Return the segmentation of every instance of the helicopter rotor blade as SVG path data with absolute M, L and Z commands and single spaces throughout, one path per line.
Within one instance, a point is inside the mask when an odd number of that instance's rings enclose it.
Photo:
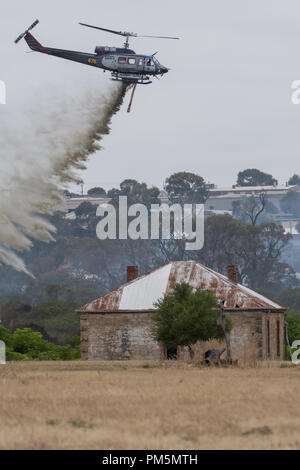
M 181 38 L 175 37 L 170 37 L 160 36 L 144 35 L 140 35 L 139 33 L 138 37 L 150 38 L 154 38 L 169 39 L 179 40 Z
M 113 34 L 120 35 L 126 37 L 137 37 L 152 38 L 171 39 L 179 39 L 181 38 L 175 37 L 156 36 L 148 35 L 141 35 L 136 33 L 123 31 L 118 31 L 104 28 L 91 25 L 83 23 L 80 22 L 79 24 L 83 26 L 91 28 L 108 32 Z
M 114 34 L 123 36 L 128 37 L 132 36 L 135 37 L 138 35 L 135 33 L 125 32 L 112 30 L 95 26 L 89 25 L 90 24 L 85 24 L 80 22 L 79 24 L 83 26 L 108 32 Z

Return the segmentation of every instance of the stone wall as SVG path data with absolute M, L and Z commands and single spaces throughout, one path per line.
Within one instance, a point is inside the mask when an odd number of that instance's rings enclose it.
M 152 314 L 148 312 L 134 313 L 82 314 L 80 323 L 81 327 L 81 356 L 83 360 L 98 360 L 151 359 L 155 360 L 164 359 L 166 350 L 152 339 L 150 331 L 152 323 Z M 282 360 L 284 356 L 284 313 L 278 313 L 250 312 L 240 311 L 225 313 L 232 318 L 233 325 L 231 336 L 232 360 L 241 359 L 249 360 L 262 359 Z M 200 355 L 212 347 L 211 342 L 199 342 L 196 349 Z M 225 347 L 225 343 L 215 343 L 214 347 L 221 348 Z M 186 352 L 181 348 L 180 357 L 186 356 Z M 226 358 L 226 351 L 222 357 Z
M 285 338 L 284 314 L 280 313 L 262 313 L 262 333 L 263 355 L 263 359 L 280 360 L 284 360 Z M 269 336 L 268 333 L 268 322 L 269 324 Z
M 81 355 L 82 359 L 97 360 L 105 360 L 148 359 L 159 360 L 161 357 L 161 349 L 159 344 L 153 340 L 150 332 L 150 328 L 152 324 L 152 313 L 121 313 L 89 314 L 81 315 Z
M 239 312 L 229 312 L 225 314 L 232 319 L 233 326 L 230 335 L 232 354 L 232 360 L 238 359 L 248 361 L 260 359 L 283 360 L 284 356 L 285 339 L 284 332 L 284 313 L 269 313 L 250 311 L 249 312 L 241 311 Z M 208 349 L 214 348 L 221 349 L 226 347 L 225 341 L 219 342 L 215 340 L 204 342 L 198 342 L 194 352 L 201 358 Z M 188 358 L 188 351 L 185 349 L 180 351 L 180 357 Z M 270 332 L 269 349 L 268 348 L 267 320 L 269 320 L 269 328 Z M 222 359 L 226 359 L 226 351 L 222 354 Z
M 250 360 L 253 359 L 258 359 L 263 357 L 262 328 L 262 312 L 247 312 L 243 311 L 241 312 L 229 312 L 227 315 L 232 319 L 233 325 L 230 335 L 232 351 L 232 356 L 233 360 L 240 359 Z

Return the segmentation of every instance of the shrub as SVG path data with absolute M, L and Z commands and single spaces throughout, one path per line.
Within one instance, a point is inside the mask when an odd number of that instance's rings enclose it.
M 221 327 L 217 323 L 220 313 L 217 300 L 212 291 L 196 289 L 195 291 L 185 282 L 180 284 L 176 284 L 172 292 L 166 296 L 156 304 L 157 310 L 153 316 L 154 325 L 152 329 L 152 334 L 157 341 L 161 341 L 168 347 L 172 348 L 181 345 L 185 345 L 189 346 L 193 344 L 198 340 L 205 341 L 212 339 L 216 339 L 220 340 L 224 338 L 224 333 Z M 231 322 L 228 317 L 226 320 L 226 327 L 228 331 L 231 329 Z
M 9 331 L 5 327 L 0 327 L 0 339 L 4 341 L 7 347 L 6 352 L 6 357 L 8 361 L 13 360 L 73 360 L 80 359 L 80 338 L 76 337 L 72 338 L 72 341 L 75 345 L 74 349 L 71 345 L 60 346 L 45 340 L 43 338 L 41 333 L 32 331 L 30 328 L 16 329 L 13 334 L 9 334 Z

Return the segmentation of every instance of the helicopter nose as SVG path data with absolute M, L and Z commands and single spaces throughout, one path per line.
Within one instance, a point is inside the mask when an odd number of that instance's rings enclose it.
M 162 66 L 160 70 L 160 73 L 163 74 L 167 73 L 169 70 L 167 67 Z

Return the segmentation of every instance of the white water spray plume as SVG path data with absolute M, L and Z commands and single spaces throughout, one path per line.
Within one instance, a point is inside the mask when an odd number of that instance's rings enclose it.
M 67 182 L 80 182 L 76 174 L 76 170 L 85 168 L 85 163 L 89 156 L 101 147 L 99 143 L 104 135 L 109 133 L 112 116 L 119 110 L 126 92 L 126 86 L 118 83 L 101 96 L 95 96 L 95 92 L 90 91 L 75 97 L 67 96 L 51 97 L 51 101 L 44 104 L 40 102 L 30 111 L 21 127 L 1 123 L 0 146 L 1 169 L 0 176 L 0 263 L 11 266 L 17 270 L 30 274 L 18 252 L 31 249 L 34 240 L 48 242 L 54 240 L 55 227 L 48 222 L 45 215 L 53 213 L 54 208 L 62 199 L 61 190 L 66 188 Z

